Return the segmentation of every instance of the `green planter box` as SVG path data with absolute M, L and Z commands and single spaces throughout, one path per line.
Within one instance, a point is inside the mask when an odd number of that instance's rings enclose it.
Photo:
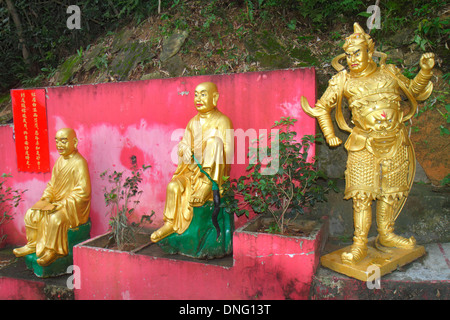
M 67 268 L 71 265 L 73 265 L 73 246 L 86 240 L 90 238 L 91 223 L 90 220 L 87 223 L 74 228 L 68 230 L 68 242 L 69 252 L 67 256 L 61 257 L 54 261 L 51 265 L 44 267 L 40 266 L 36 261 L 38 258 L 35 253 L 25 256 L 25 260 L 27 268 L 33 270 L 36 276 L 43 278 L 52 277 L 68 273 Z
M 158 244 L 165 252 L 172 254 L 178 254 L 201 259 L 210 259 L 223 257 L 232 253 L 232 239 L 234 228 L 234 221 L 233 216 L 226 213 L 221 208 L 218 217 L 218 221 L 221 231 L 220 237 L 216 240 L 217 235 L 215 227 L 213 226 L 211 217 L 213 212 L 214 206 L 212 202 L 207 202 L 204 206 L 194 208 L 193 218 L 189 227 L 184 233 L 180 235 L 175 233 L 159 241 Z

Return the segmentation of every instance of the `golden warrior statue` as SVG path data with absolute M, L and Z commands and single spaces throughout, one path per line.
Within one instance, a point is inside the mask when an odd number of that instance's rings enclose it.
M 372 219 L 371 202 L 376 199 L 377 244 L 385 247 L 414 248 L 416 244 L 415 238 L 404 238 L 394 233 L 394 223 L 401 210 L 412 185 L 415 172 L 415 154 L 404 123 L 415 114 L 417 106 L 417 100 L 422 101 L 429 97 L 433 88 L 431 80 L 435 54 L 427 53 L 420 58 L 420 71 L 412 81 L 402 75 L 399 69 L 393 65 L 385 64 L 386 54 L 374 51 L 374 42 L 356 22 L 353 34 L 346 38 L 343 48 L 345 52 L 333 60 L 333 67 L 339 71 L 329 82 L 329 86 L 314 108 L 310 107 L 306 99 L 302 96 L 302 107 L 307 114 L 318 119 L 319 124 L 327 142 L 331 147 L 338 146 L 342 142 L 335 134 L 330 115 L 331 110 L 336 107 L 336 121 L 340 128 L 351 133 L 345 144 L 348 155 L 347 167 L 345 172 L 346 186 L 344 199 L 353 198 L 354 230 L 353 242 L 349 252 L 341 253 L 342 262 L 346 264 L 356 264 L 368 254 L 367 239 Z M 343 96 L 347 99 L 354 127 L 350 128 L 343 117 L 342 108 Z M 402 93 L 407 97 L 411 105 L 409 112 L 405 114 L 400 104 Z M 345 57 L 350 71 L 345 70 L 338 62 Z M 373 59 L 373 56 L 381 57 L 379 67 Z
M 57 151 L 60 155 L 53 168 L 51 178 L 40 200 L 31 208 L 27 211 L 24 219 L 26 231 L 27 244 L 12 251 L 18 258 L 36 252 L 38 265 L 47 266 L 53 263 L 59 257 L 68 255 L 68 229 L 77 227 L 88 222 L 90 212 L 91 190 L 90 176 L 86 160 L 77 150 L 78 141 L 75 131 L 70 128 L 65 128 L 58 131 L 55 138 Z

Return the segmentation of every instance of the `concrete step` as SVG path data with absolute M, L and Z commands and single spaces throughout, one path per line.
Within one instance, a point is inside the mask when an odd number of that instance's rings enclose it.
M 40 278 L 36 276 L 32 270 L 27 269 L 25 258 L 16 258 L 12 252 L 13 247 L 7 247 L 0 250 L 0 300 L 74 300 L 74 294 L 73 289 L 69 289 L 67 283 L 72 283 L 69 274 L 48 278 Z
M 407 265 L 393 272 L 382 277 L 378 284 L 374 281 L 370 282 L 365 282 L 351 278 L 320 266 L 315 274 L 311 288 L 310 297 L 313 300 L 450 300 L 450 243 L 432 243 L 424 245 L 427 253 L 422 257 Z

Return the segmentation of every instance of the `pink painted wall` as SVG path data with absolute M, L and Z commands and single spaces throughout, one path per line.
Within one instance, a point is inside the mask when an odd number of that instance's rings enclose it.
M 105 182 L 98 176 L 107 169 L 123 171 L 130 167 L 130 155 L 138 156 L 138 165 L 144 164 L 151 165 L 151 169 L 146 171 L 142 186 L 143 194 L 134 219 L 139 221 L 141 215 L 155 211 L 154 228 L 162 223 L 166 187 L 176 167 L 171 157 L 189 119 L 196 115 L 193 93 L 199 83 L 209 80 L 217 84 L 220 95 L 218 108 L 232 120 L 235 129 L 255 129 L 258 134 L 261 129 L 270 129 L 271 125 L 283 116 L 291 116 L 299 119 L 295 128 L 299 136 L 315 133 L 315 121 L 302 112 L 299 99 L 304 96 L 312 103 L 316 99 L 315 72 L 312 68 L 224 75 L 187 77 L 141 81 L 47 88 L 47 110 L 51 168 L 58 157 L 54 143 L 54 136 L 57 130 L 64 127 L 71 127 L 76 130 L 79 141 L 79 151 L 88 161 L 93 189 L 91 212 L 92 227 L 91 236 L 102 234 L 108 230 L 108 219 L 103 197 Z M 2 126 L 0 130 L 0 173 L 12 173 L 11 185 L 15 188 L 27 190 L 23 203 L 19 206 L 14 220 L 4 227 L 9 243 L 20 245 L 26 242 L 23 218 L 26 210 L 39 199 L 50 177 L 50 173 L 18 173 L 12 126 Z M 233 164 L 232 177 L 238 177 L 244 173 L 246 164 Z M 235 151 L 235 159 L 239 152 L 247 154 L 247 147 Z M 237 227 L 246 222 L 245 217 L 236 220 Z
M 0 280 L 0 300 L 46 300 L 44 292 L 45 283 L 39 281 L 35 281 L 2 277 Z

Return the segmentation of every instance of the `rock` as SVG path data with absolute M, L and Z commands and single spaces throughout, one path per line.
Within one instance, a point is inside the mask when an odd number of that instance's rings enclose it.
M 146 60 L 152 59 L 156 55 L 150 51 L 150 48 L 147 43 L 143 42 L 135 41 L 123 47 L 123 48 L 115 57 L 110 66 L 110 76 L 117 76 L 119 80 L 126 79 L 131 70 L 135 68 L 137 64 Z
M 344 174 L 348 155 L 345 149 L 342 145 L 337 147 L 332 148 L 325 144 L 321 144 L 316 146 L 316 157 L 318 161 L 319 165 L 319 169 L 323 171 L 328 177 L 333 179 L 338 178 L 344 178 Z M 345 141 L 345 137 L 343 141 Z
M 133 31 L 132 29 L 124 28 L 118 33 L 114 36 L 114 39 L 110 47 L 110 52 L 113 53 L 120 51 L 125 46 L 131 41 L 131 37 L 133 36 Z
M 167 60 L 161 65 L 162 69 L 164 69 L 168 71 L 170 76 L 173 77 L 181 76 L 182 75 L 185 68 L 185 65 L 181 58 L 177 55 L 175 55 Z
M 291 66 L 291 58 L 285 47 L 276 40 L 272 35 L 266 31 L 261 34 L 253 34 L 246 37 L 244 44 L 250 55 L 254 61 L 258 61 L 263 68 L 270 69 L 282 69 L 287 68 Z
M 70 57 L 60 66 L 58 71 L 55 75 L 55 81 L 58 85 L 62 85 L 67 83 L 73 76 L 75 73 L 79 71 L 82 67 L 83 57 L 77 54 Z
M 344 172 L 345 172 L 348 155 L 344 145 L 349 135 L 347 132 L 340 130 L 337 124 L 333 112 L 332 118 L 335 135 L 342 140 L 342 144 L 336 147 L 330 147 L 325 143 L 317 145 L 316 158 L 317 158 L 320 170 L 324 171 L 328 177 L 334 179 L 339 178 L 344 178 Z M 350 112 L 345 103 L 343 105 L 343 114 L 348 124 L 351 124 L 350 119 Z M 317 124 L 317 132 L 323 133 L 322 132 Z
M 89 71 L 93 68 L 96 67 L 96 58 L 100 57 L 104 52 L 105 50 L 103 44 L 101 43 L 90 48 L 90 50 L 85 53 L 84 58 L 85 63 L 84 64 L 83 68 L 85 71 Z
M 291 63 L 291 62 L 288 56 L 276 54 L 268 54 L 260 52 L 259 52 L 255 54 L 255 56 L 256 60 L 260 62 L 261 67 L 269 69 L 284 69 L 289 67 Z
M 415 65 L 418 64 L 419 61 L 422 54 L 420 52 L 414 51 L 413 52 L 409 52 L 405 53 L 404 58 L 403 64 L 407 67 L 410 67 Z
M 184 30 L 184 31 L 175 33 L 171 36 L 170 37 L 165 39 L 163 43 L 163 48 L 159 58 L 161 62 L 165 62 L 166 61 L 172 57 L 177 54 L 187 37 L 188 36 L 188 32 Z
M 320 64 L 317 58 L 312 54 L 311 50 L 307 47 L 301 47 L 299 48 L 293 48 L 290 52 L 290 56 L 300 62 L 299 66 L 302 67 L 316 66 Z
M 145 74 L 141 76 L 140 80 L 146 80 L 157 79 L 162 78 L 162 76 L 160 72 L 157 71 L 149 74 Z
M 393 63 L 394 64 L 398 66 L 404 61 L 404 54 L 402 50 L 398 49 L 391 49 L 393 50 L 389 51 L 388 57 Z
M 13 121 L 13 114 L 11 108 L 10 106 L 10 108 L 6 108 L 0 112 L 0 124 L 4 124 L 9 123 Z
M 423 168 L 417 160 L 416 162 L 416 173 L 414 178 L 414 182 L 425 183 L 430 183 L 430 179 L 427 176 Z
M 408 45 L 413 41 L 413 30 L 408 28 L 404 28 L 395 33 L 394 34 L 389 40 L 389 42 L 391 42 L 394 47 L 399 47 L 403 46 Z

